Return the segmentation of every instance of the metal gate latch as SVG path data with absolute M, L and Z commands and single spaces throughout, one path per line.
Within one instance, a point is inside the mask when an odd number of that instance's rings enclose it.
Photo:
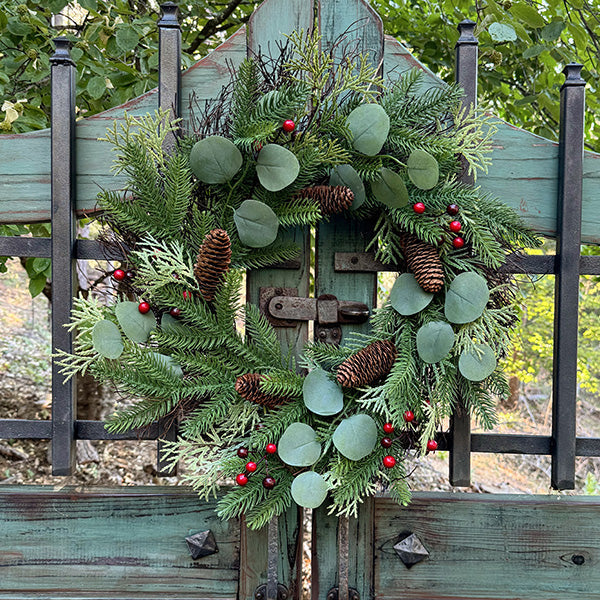
M 366 304 L 354 301 L 340 301 L 334 295 L 326 294 L 322 295 L 317 298 L 305 298 L 297 296 L 297 288 L 272 288 L 260 288 L 260 308 L 272 325 L 279 327 L 296 327 L 298 321 L 315 321 L 315 336 L 317 340 L 327 343 L 336 344 L 340 343 L 342 335 L 340 324 L 358 324 L 366 322 L 369 317 L 369 309 Z

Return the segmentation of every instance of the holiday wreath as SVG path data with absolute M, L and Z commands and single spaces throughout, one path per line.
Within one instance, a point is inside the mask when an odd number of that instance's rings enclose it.
M 424 452 L 436 450 L 435 431 L 460 401 L 485 428 L 494 424 L 494 396 L 506 394 L 506 382 L 497 359 L 507 352 L 517 312 L 513 281 L 501 268 L 509 251 L 538 243 L 511 209 L 460 180 L 461 172 L 487 168 L 494 127 L 485 116 L 459 110 L 462 91 L 453 85 L 422 90 L 422 72 L 411 71 L 386 86 L 364 55 L 336 60 L 320 50 L 319 36 L 293 33 L 277 61 L 260 56 L 244 61 L 218 99 L 202 108 L 185 135 L 160 112 L 155 117 L 127 118 L 124 127 L 109 129 L 107 139 L 116 148 L 116 170 L 127 175 L 127 188 L 121 192 L 103 191 L 99 196 L 106 246 L 118 246 L 125 259 L 111 275 L 119 284 L 119 299 L 108 307 L 92 297 L 76 299 L 71 326 L 77 330 L 74 354 L 58 356 L 67 377 L 88 371 L 133 399 L 110 419 L 108 429 L 118 432 L 145 426 L 168 414 L 180 419 L 180 438 L 169 447 L 170 460 L 185 462 L 184 478 L 205 497 L 217 491 L 222 482 L 237 481 L 219 500 L 219 514 L 226 519 L 244 514 L 250 527 L 260 527 L 293 502 L 313 509 L 330 497 L 330 509 L 337 514 L 355 514 L 360 501 L 383 486 L 401 503 L 410 499 L 403 458 L 410 447 Z M 244 270 L 264 267 L 295 257 L 298 248 L 281 240 L 280 230 L 296 226 L 312 226 L 336 213 L 375 222 L 370 246 L 384 262 L 404 265 L 384 306 L 371 317 L 371 334 L 351 336 L 341 347 L 309 342 L 299 362 L 282 352 L 274 330 L 254 305 L 243 308 L 244 332 L 235 324 L 240 315 L 240 289 Z

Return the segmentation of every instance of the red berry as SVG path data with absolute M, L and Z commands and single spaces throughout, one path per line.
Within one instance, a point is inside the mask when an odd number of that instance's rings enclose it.
M 246 464 L 246 471 L 250 472 L 251 473 L 255 472 L 257 469 L 257 464 L 254 462 L 251 461 Z
M 432 452 L 437 450 L 438 446 L 438 445 L 437 441 L 433 440 L 429 440 L 427 443 L 427 450 Z
M 288 133 L 292 132 L 295 128 L 295 122 L 292 120 L 285 120 L 282 126 L 283 130 Z
M 385 423 L 383 426 L 383 431 L 388 434 L 390 434 L 394 432 L 394 428 L 392 424 L 390 423 Z
M 389 455 L 383 458 L 383 463 L 384 467 L 388 468 L 392 468 L 396 465 L 396 460 L 393 456 Z
M 242 447 L 237 450 L 237 456 L 243 459 L 247 458 L 249 453 L 248 449 L 244 447 Z
M 241 486 L 245 486 L 246 485 L 248 481 L 248 477 L 245 474 L 241 473 L 242 474 L 238 474 L 236 478 L 236 483 Z
M 184 300 L 188 300 L 192 298 L 192 293 L 189 291 L 183 291 L 183 298 Z
M 264 488 L 267 489 L 271 489 L 275 486 L 276 482 L 274 478 L 270 476 L 266 476 L 268 477 L 265 477 L 262 483 Z
M 413 205 L 413 209 L 415 213 L 419 214 L 423 214 L 425 212 L 426 208 L 424 203 L 422 202 L 418 202 Z
M 174 307 L 170 309 L 169 314 L 174 317 L 176 317 L 180 316 L 181 311 L 178 307 Z
M 116 269 L 113 273 L 112 275 L 115 280 L 120 281 L 124 280 L 126 278 L 126 274 L 124 270 L 120 269 Z
M 454 247 L 458 249 L 462 248 L 465 244 L 464 239 L 460 237 L 457 237 L 453 239 L 452 243 Z
M 381 439 L 381 446 L 385 448 L 387 448 L 391 447 L 393 442 L 391 438 L 387 437 L 385 437 Z
M 406 410 L 403 415 L 405 422 L 409 423 L 414 421 L 415 417 L 414 413 L 410 410 Z
M 446 211 L 450 216 L 454 216 L 459 213 L 459 208 L 457 204 L 451 204 L 447 207 Z
M 147 302 L 144 301 L 139 304 L 138 309 L 140 313 L 145 314 L 149 312 L 150 310 L 150 304 Z
M 460 222 L 455 220 L 449 224 L 449 228 L 451 232 L 456 233 L 457 233 L 461 230 L 462 226 Z
M 268 454 L 275 454 L 277 450 L 277 448 L 276 444 L 272 443 L 268 443 L 265 449 Z

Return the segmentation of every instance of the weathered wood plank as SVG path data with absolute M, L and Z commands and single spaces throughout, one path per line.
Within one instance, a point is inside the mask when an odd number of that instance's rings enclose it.
M 88 598 L 103 599 L 134 598 L 236 598 L 240 543 L 239 521 L 222 522 L 215 514 L 215 502 L 201 502 L 195 493 L 185 488 L 97 488 L 86 490 L 71 487 L 55 491 L 51 487 L 15 486 L 0 489 L 0 520 L 2 524 L 2 545 L 0 549 L 0 598 L 4 600 L 30 598 Z M 185 540 L 185 536 L 207 529 L 213 530 L 219 550 L 217 554 L 192 561 Z
M 585 497 L 484 495 L 423 493 L 415 495 L 412 503 L 407 508 L 399 507 L 390 499 L 376 498 L 375 506 L 375 598 L 401 600 L 462 600 L 466 599 L 487 600 L 573 600 L 577 598 L 600 599 L 600 572 L 597 567 L 600 556 L 600 499 Z M 428 559 L 407 570 L 392 548 L 401 533 L 416 533 L 430 554 Z

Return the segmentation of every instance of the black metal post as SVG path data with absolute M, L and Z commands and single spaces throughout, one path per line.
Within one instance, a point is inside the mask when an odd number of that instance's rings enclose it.
M 166 2 L 161 5 L 162 16 L 158 23 L 159 31 L 159 109 L 170 111 L 170 119 L 176 119 L 180 117 L 181 62 L 181 31 L 177 16 L 178 8 L 175 2 Z M 168 469 L 163 457 L 164 453 L 164 446 L 163 441 L 173 441 L 177 439 L 178 428 L 176 419 L 161 419 L 159 423 L 160 437 L 157 448 L 158 455 L 157 460 L 157 471 L 160 476 L 176 475 L 176 471 Z M 167 147 L 174 145 L 174 137 L 170 136 L 166 143 Z
M 70 55 L 70 41 L 66 38 L 54 39 L 56 50 L 51 59 L 51 223 L 52 227 L 51 248 L 52 270 L 52 349 L 72 352 L 72 336 L 63 325 L 69 322 L 73 295 L 76 289 L 75 256 L 76 221 L 75 212 L 75 93 L 76 67 Z M 58 366 L 53 359 L 52 370 L 52 462 L 54 475 L 70 475 L 74 466 L 75 456 L 74 423 L 76 418 L 76 386 L 73 380 L 64 383 Z
M 575 477 L 576 432 L 577 357 L 578 335 L 579 268 L 580 260 L 583 164 L 585 83 L 581 76 L 582 64 L 568 64 L 563 71 L 566 78 L 561 90 L 559 146 L 559 180 L 557 214 L 557 230 L 554 333 L 553 378 L 553 418 L 552 429 L 553 445 L 551 479 L 552 487 L 556 489 L 573 489 Z
M 464 89 L 462 108 L 468 108 L 477 105 L 478 49 L 478 41 L 474 34 L 475 22 L 468 20 L 464 20 L 458 26 L 460 35 L 456 45 L 456 65 L 455 80 Z M 459 397 L 457 407 L 451 419 L 452 441 L 452 446 L 450 451 L 449 474 L 450 483 L 455 486 L 470 486 L 470 468 L 471 434 L 469 411 L 465 410 Z M 462 181 L 469 184 L 473 184 L 473 177 L 465 173 L 462 176 Z

